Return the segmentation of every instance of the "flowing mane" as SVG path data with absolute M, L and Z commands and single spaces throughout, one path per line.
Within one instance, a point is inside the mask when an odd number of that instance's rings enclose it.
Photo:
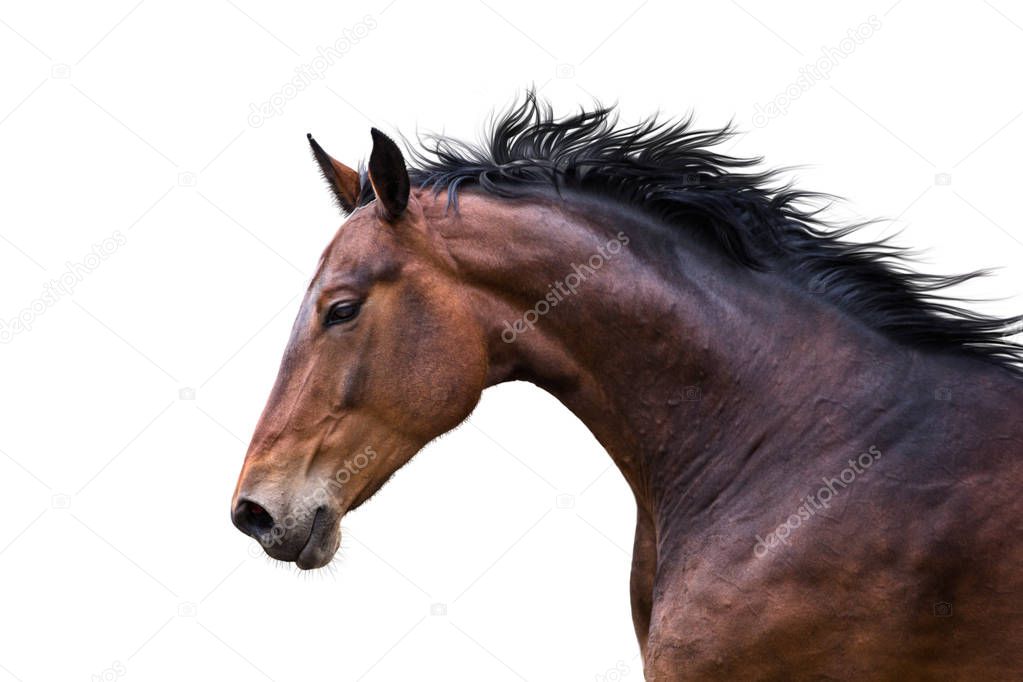
M 777 272 L 798 286 L 810 290 L 892 338 L 915 347 L 956 352 L 981 358 L 1018 373 L 1023 372 L 1023 346 L 1010 339 L 1019 329 L 1023 316 L 1003 318 L 983 315 L 963 308 L 961 300 L 939 292 L 984 274 L 984 270 L 951 277 L 921 273 L 910 268 L 908 253 L 885 241 L 849 242 L 845 238 L 864 224 L 836 226 L 821 218 L 819 200 L 831 196 L 802 191 L 778 182 L 779 170 L 751 171 L 762 159 L 732 157 L 714 149 L 734 134 L 732 128 L 701 130 L 693 128 L 691 116 L 680 121 L 661 121 L 654 117 L 635 125 L 620 125 L 614 107 L 601 107 L 556 119 L 551 105 L 529 92 L 522 102 L 494 119 L 481 144 L 472 144 L 442 136 L 427 136 L 419 149 L 409 148 L 412 184 L 445 192 L 455 209 L 460 188 L 472 186 L 497 197 L 518 198 L 543 189 L 570 189 L 616 199 L 697 235 L 732 260 L 752 269 Z M 373 200 L 372 190 L 365 181 L 360 204 Z

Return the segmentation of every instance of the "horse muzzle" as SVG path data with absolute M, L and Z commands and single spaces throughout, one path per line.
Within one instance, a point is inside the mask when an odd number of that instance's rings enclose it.
M 239 495 L 232 511 L 232 521 L 240 531 L 257 540 L 265 552 L 273 558 L 294 563 L 303 570 L 319 568 L 328 564 L 336 552 L 340 542 L 339 522 L 341 513 L 327 505 L 311 507 L 302 505 L 292 506 L 261 503 L 251 497 Z

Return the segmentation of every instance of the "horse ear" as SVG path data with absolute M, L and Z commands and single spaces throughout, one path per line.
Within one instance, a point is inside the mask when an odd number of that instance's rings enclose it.
M 410 192 L 410 181 L 403 157 L 397 145 L 388 137 L 375 128 L 371 128 L 373 147 L 369 162 L 369 178 L 375 193 L 384 218 L 388 220 L 394 220 L 401 216 L 407 206 Z
M 327 182 L 333 193 L 341 209 L 348 214 L 357 207 L 360 191 L 360 178 L 358 172 L 346 166 L 328 155 L 314 139 L 311 134 L 307 134 L 308 140 L 323 177 Z

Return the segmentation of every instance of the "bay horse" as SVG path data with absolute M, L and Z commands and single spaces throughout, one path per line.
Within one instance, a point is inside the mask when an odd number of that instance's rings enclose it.
M 689 120 L 621 125 L 613 108 L 599 107 L 562 118 L 533 93 L 495 120 L 481 145 L 433 136 L 407 152 L 374 128 L 368 169 L 359 172 L 330 157 L 310 136 L 311 149 L 334 198 L 348 217 L 323 254 L 300 307 L 272 392 L 251 441 L 232 502 L 232 521 L 274 557 L 310 570 L 326 565 L 340 546 L 340 517 L 362 504 L 425 444 L 464 421 L 489 385 L 526 380 L 553 394 L 589 428 L 610 455 L 635 495 L 637 514 L 631 585 L 633 619 L 648 679 L 1023 679 L 1023 421 L 1022 348 L 1011 339 L 1021 320 L 977 315 L 940 290 L 970 278 L 919 274 L 889 242 L 849 240 L 853 227 L 832 226 L 815 210 L 817 196 L 779 185 L 776 173 L 753 170 L 758 159 L 735 158 L 716 150 L 730 130 L 697 130 Z

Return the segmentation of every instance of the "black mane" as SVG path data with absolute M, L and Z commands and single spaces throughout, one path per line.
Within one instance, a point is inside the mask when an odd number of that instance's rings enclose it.
M 1023 347 L 1009 339 L 1019 329 L 1023 316 L 1007 318 L 983 316 L 960 307 L 962 301 L 938 292 L 986 273 L 978 272 L 949 277 L 918 273 L 908 267 L 907 253 L 883 241 L 856 243 L 844 239 L 863 224 L 837 227 L 822 219 L 812 203 L 826 195 L 798 191 L 787 185 L 777 186 L 778 171 L 754 172 L 747 169 L 760 163 L 758 158 L 736 158 L 715 151 L 714 147 L 734 134 L 730 126 L 719 130 L 694 130 L 691 118 L 667 123 L 653 118 L 632 126 L 620 126 L 614 108 L 599 107 L 564 118 L 555 118 L 552 107 L 530 91 L 523 102 L 494 120 L 482 145 L 476 146 L 441 136 L 428 137 L 422 150 L 412 150 L 410 174 L 414 185 L 444 191 L 456 207 L 459 187 L 474 186 L 498 197 L 522 197 L 539 188 L 568 188 L 613 198 L 655 215 L 679 228 L 694 230 L 726 256 L 750 268 L 773 271 L 827 299 L 892 338 L 917 347 L 966 353 L 1020 373 L 1023 369 Z

